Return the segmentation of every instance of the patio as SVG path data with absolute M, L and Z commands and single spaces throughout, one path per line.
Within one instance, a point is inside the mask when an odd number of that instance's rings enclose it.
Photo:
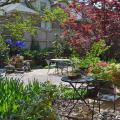
M 87 120 L 91 119 L 91 115 L 89 109 L 86 108 L 86 107 L 81 100 L 78 101 L 75 107 L 69 116 L 68 117 L 69 110 L 73 104 L 73 103 L 77 101 L 75 100 L 70 103 L 69 102 L 71 101 L 67 100 L 57 100 L 55 103 L 54 107 L 58 112 L 62 118 L 62 119 L 67 120 Z M 30 72 L 22 73 L 24 74 L 16 73 L 18 74 L 13 73 L 11 74 L 7 74 L 7 76 L 6 77 L 15 79 L 19 79 L 25 83 L 26 84 L 28 84 L 28 82 L 34 82 L 32 81 L 37 80 L 39 82 L 45 82 L 49 80 L 50 82 L 50 83 L 54 84 L 58 86 L 61 84 L 65 85 L 69 85 L 61 81 L 62 75 L 54 74 L 55 69 L 51 69 L 49 75 L 46 73 L 48 73 L 48 69 L 35 69 Z M 103 102 L 101 106 L 101 113 L 97 112 L 99 111 L 98 109 L 99 107 L 97 103 L 96 103 L 95 107 L 94 120 L 103 120 L 101 119 L 110 120 L 119 120 L 120 116 L 120 112 L 119 114 L 120 108 L 120 101 L 117 101 L 116 104 L 116 111 L 117 112 L 113 113 L 113 106 L 111 109 L 112 103 L 107 102 Z M 94 101 L 90 100 L 89 101 L 92 107 L 92 102 Z
M 40 0 L 0 0 L 0 74 L 0 120 L 120 120 L 120 13 L 119 15 L 120 7 L 120 0 L 82 0 Z
M 52 84 L 60 85 L 61 83 L 65 83 L 61 81 L 62 76 L 60 75 L 56 75 L 52 74 L 56 71 L 55 70 L 54 68 L 50 70 L 49 75 L 48 73 L 48 69 L 34 69 L 30 72 L 26 72 L 22 74 L 20 73 L 14 74 L 16 73 L 8 74 L 7 77 L 10 78 L 14 78 L 19 79 L 25 83 L 31 82 L 35 80 L 36 80 L 40 82 L 45 82 L 49 80 Z
M 49 75 L 48 73 L 48 69 L 34 69 L 30 72 L 26 72 L 22 74 L 21 73 L 17 73 L 7 74 L 6 76 L 7 78 L 20 79 L 20 81 L 22 81 L 26 84 L 30 83 L 28 82 L 34 82 L 32 81 L 36 80 L 43 83 L 47 81 L 50 81 L 51 84 L 54 84 L 58 86 L 62 84 L 63 85 L 68 85 L 66 86 L 70 87 L 69 84 L 66 83 L 62 81 L 61 82 L 61 78 L 65 75 L 59 74 L 55 74 L 55 69 L 53 68 L 54 69 L 50 69 Z M 86 106 L 81 100 L 79 100 L 70 114 L 71 115 L 68 115 L 69 111 L 74 103 L 76 103 L 76 100 L 72 100 L 70 103 L 70 100 L 61 100 L 57 99 L 54 105 L 54 107 L 59 114 L 62 118 L 64 120 L 90 120 L 91 118 L 91 114 L 89 110 Z M 120 100 L 116 101 L 116 110 L 114 114 L 113 112 L 114 110 L 113 103 L 105 101 L 103 102 L 101 102 L 101 112 L 99 113 L 98 107 L 99 109 L 98 103 L 95 103 L 94 110 L 95 111 L 93 120 L 119 120 L 120 116 Z M 89 99 L 90 105 L 92 109 L 93 102 L 94 101 Z

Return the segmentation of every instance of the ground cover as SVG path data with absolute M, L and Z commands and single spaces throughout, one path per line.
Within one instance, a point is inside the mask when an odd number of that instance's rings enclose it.
M 44 120 L 57 120 L 58 118 L 58 114 L 55 110 L 54 105 L 54 101 L 55 103 L 56 99 L 71 99 L 73 98 L 74 90 L 70 88 L 66 87 L 53 85 L 48 82 L 42 83 L 40 83 L 36 81 L 31 82 L 25 85 L 23 82 L 18 79 L 14 79 L 0 78 L 0 92 L 1 96 L 0 101 L 0 119 L 3 120 L 39 120 L 37 119 Z M 74 98 L 78 98 L 77 94 L 76 96 L 75 94 Z M 81 93 L 82 95 L 82 90 Z
M 0 78 L 0 92 L 1 96 L 0 101 L 0 119 L 3 120 L 39 120 L 37 119 L 44 120 L 56 120 L 56 114 L 52 106 L 52 103 L 56 96 L 57 90 L 55 85 L 51 85 L 48 83 L 41 83 L 35 82 L 35 81 L 26 85 L 24 85 L 24 83 L 19 80 L 12 79 Z

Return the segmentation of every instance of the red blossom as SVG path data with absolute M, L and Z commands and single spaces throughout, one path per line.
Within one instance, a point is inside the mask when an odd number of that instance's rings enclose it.
M 99 0 L 103 5 L 102 4 L 103 8 L 99 9 L 93 6 L 94 4 L 98 2 L 98 0 L 90 0 L 88 5 L 79 2 L 79 0 L 73 0 L 73 2 L 69 4 L 66 10 L 69 16 L 68 20 L 64 22 L 64 26 L 62 25 L 66 31 L 71 31 L 70 33 L 63 33 L 63 34 L 71 36 L 71 32 L 72 32 L 72 37 L 69 42 L 71 43 L 69 44 L 79 49 L 82 47 L 88 47 L 89 49 L 89 46 L 93 40 L 95 41 L 102 38 L 108 41 L 112 39 L 111 43 L 113 40 L 119 40 L 120 36 L 120 11 L 120 2 L 119 2 L 116 0 Z M 73 9 L 76 14 L 82 13 L 83 21 L 82 20 L 78 21 L 77 16 L 73 15 L 71 15 L 71 11 L 73 11 Z M 108 7 L 106 9 L 104 6 L 104 4 Z M 88 19 L 85 21 L 86 17 Z
M 106 67 L 110 64 L 109 63 L 102 61 L 98 63 L 97 66 L 102 67 Z
M 66 37 L 68 34 L 67 30 L 66 32 L 65 30 L 62 34 L 62 36 Z

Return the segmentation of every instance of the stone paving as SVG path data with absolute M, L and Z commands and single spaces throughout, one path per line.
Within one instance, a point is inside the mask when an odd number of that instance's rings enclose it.
M 65 83 L 61 81 L 61 80 L 62 75 L 60 74 L 55 74 L 55 69 L 50 69 L 49 73 L 48 74 L 48 69 L 35 69 L 30 72 L 20 73 L 16 73 L 8 74 L 7 77 L 10 78 L 14 78 L 19 79 L 24 82 L 27 83 L 30 81 L 31 83 L 31 81 L 36 80 L 40 82 L 44 82 L 49 80 L 52 84 L 54 84 L 58 85 L 62 83 L 64 84 Z

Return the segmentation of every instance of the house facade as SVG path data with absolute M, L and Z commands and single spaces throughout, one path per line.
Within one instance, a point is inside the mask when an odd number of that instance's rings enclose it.
M 40 21 L 40 23 L 38 23 L 38 27 L 40 30 L 35 37 L 32 36 L 26 33 L 25 32 L 25 37 L 27 44 L 27 49 L 28 47 L 29 49 L 34 41 L 34 44 L 40 45 L 38 46 L 42 49 L 45 48 L 50 47 L 52 43 L 55 39 L 55 34 L 60 34 L 60 30 L 61 31 L 59 27 L 55 27 L 57 26 L 49 22 Z M 52 0 L 20 0 L 20 2 L 18 3 L 13 3 L 6 5 L 2 7 L 3 12 L 8 13 L 6 14 L 10 14 L 15 11 L 18 11 L 26 15 L 31 14 L 35 14 L 35 12 L 39 13 L 39 15 L 43 15 L 44 11 L 44 10 L 46 7 L 50 9 L 51 9 L 51 6 Z M 4 17 L 3 18 L 4 20 Z
M 39 23 L 40 32 L 33 38 L 31 38 L 35 40 L 30 40 L 36 42 L 37 45 L 38 43 L 41 49 L 45 48 L 50 47 L 52 43 L 55 39 L 55 34 L 60 34 L 61 30 L 59 27 L 60 26 L 57 26 L 49 22 L 45 22 L 43 21 Z M 48 9 L 51 9 L 52 0 L 26 0 L 24 1 L 28 7 L 36 11 L 41 15 L 43 15 L 44 10 L 47 6 Z

